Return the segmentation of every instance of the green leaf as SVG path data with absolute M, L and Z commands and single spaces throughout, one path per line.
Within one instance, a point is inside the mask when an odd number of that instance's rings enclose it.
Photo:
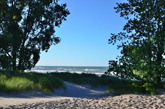
M 152 76 L 151 81 L 155 81 L 155 80 Z
M 17 16 L 15 16 L 17 15 L 13 16 L 13 20 L 16 20 Z

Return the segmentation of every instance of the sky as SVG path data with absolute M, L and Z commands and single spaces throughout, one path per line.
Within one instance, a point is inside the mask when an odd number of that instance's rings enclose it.
M 117 44 L 121 44 L 118 41 L 116 45 L 108 44 L 108 40 L 111 36 L 111 32 L 116 34 L 120 32 L 123 32 L 123 27 L 126 23 L 127 22 L 122 16 L 121 18 L 119 13 L 115 13 L 116 2 L 120 3 L 127 2 L 127 0 L 60 0 L 59 3 L 65 3 L 67 4 L 67 8 L 70 12 L 70 15 L 68 15 L 67 20 L 62 22 L 61 26 L 55 28 L 55 34 L 56 36 L 61 38 L 61 42 L 60 43 L 56 45 L 52 45 L 48 51 L 49 52 L 41 52 L 40 59 L 38 63 L 37 62 L 37 66 L 92 66 L 108 66 L 108 61 L 111 60 L 116 60 L 117 55 L 120 55 L 120 50 L 117 49 Z

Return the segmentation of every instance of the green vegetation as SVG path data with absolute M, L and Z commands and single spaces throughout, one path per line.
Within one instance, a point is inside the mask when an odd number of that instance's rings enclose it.
M 100 76 L 93 74 L 81 73 L 83 74 L 74 73 L 70 73 L 66 72 L 62 73 L 56 73 L 58 72 L 46 74 L 31 72 L 25 73 L 25 72 L 6 70 L 0 70 L 0 92 L 11 93 L 15 92 L 38 91 L 47 92 L 45 93 L 53 92 L 55 88 L 56 89 L 61 88 L 66 88 L 63 81 L 66 81 L 78 84 L 84 84 L 82 85 L 88 84 L 92 86 L 93 88 L 96 87 L 100 86 L 101 87 L 107 87 L 107 89 L 109 92 L 114 94 L 117 95 L 128 93 L 144 93 L 145 89 L 145 88 L 138 84 L 140 86 L 137 86 L 136 81 L 132 81 L 124 79 L 119 79 L 118 77 L 106 75 L 102 75 Z
M 17 92 L 36 91 L 49 92 L 53 92 L 55 88 L 56 89 L 57 89 L 61 87 L 65 88 L 63 81 L 74 82 L 72 83 L 83 84 L 88 84 L 92 86 L 93 87 L 102 86 L 100 87 L 105 86 L 109 87 L 108 90 L 112 93 L 117 94 L 121 94 L 124 92 L 122 91 L 127 91 L 126 89 L 128 81 L 120 79 L 117 77 L 105 75 L 101 75 L 100 78 L 98 75 L 92 74 L 88 74 L 84 73 L 80 74 L 76 73 L 67 73 L 69 72 L 63 73 L 52 73 L 46 74 L 31 72 L 25 73 L 25 72 L 6 70 L 0 70 L 0 92 L 10 93 Z
M 0 74 L 0 92 L 10 93 L 13 92 L 17 92 L 34 91 L 38 91 L 49 92 L 53 92 L 55 88 L 56 89 L 57 89 L 61 87 L 64 87 L 64 85 L 63 81 L 54 75 L 50 74 L 44 74 L 32 72 L 27 73 L 16 71 L 9 71 L 11 70 L 2 71 L 1 69 Z
M 63 80 L 64 81 L 66 81 L 78 84 L 88 84 L 92 86 L 93 87 L 101 86 L 101 87 L 103 86 L 104 88 L 104 86 L 108 88 L 107 90 L 111 93 L 115 94 L 116 95 L 124 94 L 129 93 L 136 93 L 134 94 L 141 93 L 146 93 L 145 91 L 145 87 L 142 87 L 142 81 L 141 84 L 137 81 L 132 81 L 128 79 L 121 79 L 118 77 L 113 76 L 109 75 L 101 75 L 100 77 L 97 75 L 93 74 L 81 73 L 83 74 L 73 73 L 66 72 L 64 73 L 58 73 L 54 72 L 56 73 L 51 73 L 51 74 L 56 76 Z M 156 94 L 155 92 L 154 94 Z
M 113 45 L 118 41 L 123 41 L 118 45 L 118 49 L 121 49 L 121 56 L 116 57 L 120 60 L 114 61 L 116 60 L 110 60 L 109 65 L 109 69 L 107 73 L 108 74 L 110 74 L 113 70 L 115 75 L 121 78 L 128 79 L 134 79 L 138 81 L 132 82 L 129 86 L 133 89 L 145 93 L 149 93 L 152 95 L 157 93 L 157 89 L 159 88 L 163 88 L 163 78 L 165 78 L 165 59 L 163 55 L 165 54 L 164 46 L 165 40 L 165 30 L 164 32 L 165 26 L 165 18 L 164 5 L 165 7 L 164 1 L 152 0 L 144 0 L 140 1 L 136 0 L 130 0 L 126 3 L 117 3 L 117 7 L 115 7 L 117 13 L 120 13 L 120 16 L 125 18 L 128 21 L 123 28 L 124 32 L 121 32 L 117 34 L 118 35 L 112 33 L 110 38 L 109 40 L 109 44 L 113 44 Z
M 97 75 L 93 74 L 81 73 L 83 74 L 74 73 L 70 73 L 66 72 L 64 73 L 50 73 L 56 76 L 65 81 L 72 82 L 78 84 L 88 84 L 92 86 L 93 87 L 98 87 L 96 86 L 105 87 L 103 86 L 108 87 L 108 91 L 111 93 L 119 95 L 119 94 L 128 93 L 136 93 L 136 91 L 133 92 L 132 89 L 131 91 L 129 85 L 131 81 L 129 82 L 128 80 L 124 79 L 119 79 L 118 77 L 106 75 L 101 75 L 100 77 Z
M 66 18 L 70 13 L 68 9 L 65 7 L 67 7 L 66 3 L 59 3 L 59 0 L 11 0 L 1 0 L 0 3 L 0 52 L 4 54 L 3 56 L 0 56 L 0 63 L 3 69 L 21 70 L 30 69 L 34 67 L 39 60 L 41 51 L 45 51 L 46 52 L 49 50 L 50 46 L 58 44 L 60 42 L 60 38 L 59 37 L 55 37 L 54 32 L 55 34 L 55 27 L 59 27 Z
M 50 73 L 56 76 L 65 81 L 71 82 L 79 84 L 88 84 L 92 86 L 93 87 L 102 86 L 106 86 L 110 84 L 117 84 L 121 81 L 116 77 L 103 75 L 100 77 L 97 75 L 93 74 L 81 73 L 83 74 L 73 73 L 63 72 L 65 73 Z

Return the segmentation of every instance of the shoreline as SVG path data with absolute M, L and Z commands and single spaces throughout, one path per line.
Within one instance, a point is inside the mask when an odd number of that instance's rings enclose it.
M 95 73 L 99 74 L 103 74 L 107 71 L 109 67 L 107 66 L 36 66 L 30 70 L 27 70 L 27 72 L 32 71 L 43 73 L 52 72 L 66 72 L 75 73 L 79 73 L 79 74 L 84 72 L 85 73 L 90 73 L 95 74 Z

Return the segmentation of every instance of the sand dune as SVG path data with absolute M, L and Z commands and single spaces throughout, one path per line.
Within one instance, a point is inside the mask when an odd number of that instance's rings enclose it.
M 36 92 L 36 93 L 29 92 L 13 95 L 14 94 L 9 95 L 1 94 L 0 101 L 0 109 L 3 108 L 15 109 L 19 108 L 27 108 L 31 109 L 42 108 L 48 109 L 52 108 L 63 109 L 114 109 L 112 108 L 122 109 L 126 108 L 127 109 L 138 108 L 157 109 L 161 108 L 164 109 L 165 107 L 165 93 L 164 95 L 162 90 L 160 95 L 157 95 L 153 96 L 142 94 L 127 94 L 118 96 L 114 96 L 108 93 L 107 94 L 106 88 L 97 88 L 93 89 L 88 85 L 79 85 L 67 82 L 65 82 L 66 86 L 67 86 L 67 90 L 59 89 L 57 90 L 53 93 L 46 95 L 40 92 Z

